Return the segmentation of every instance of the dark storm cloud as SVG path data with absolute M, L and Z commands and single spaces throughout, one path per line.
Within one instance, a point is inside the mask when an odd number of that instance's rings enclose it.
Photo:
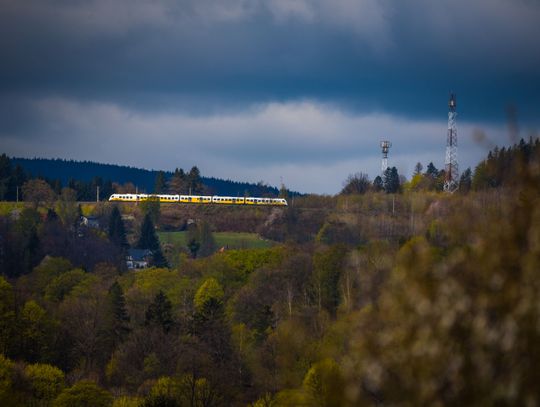
M 178 107 L 196 112 L 212 109 L 239 108 L 254 102 L 310 98 L 332 101 L 350 109 L 388 111 L 409 116 L 433 116 L 441 113 L 437 106 L 450 89 L 458 92 L 469 117 L 493 118 L 501 115 L 509 102 L 515 103 L 525 118 L 538 113 L 540 82 L 540 3 L 522 0 L 429 1 L 353 0 L 279 0 L 179 1 L 119 0 L 67 1 L 51 0 L 5 1 L 0 2 L 0 48 L 4 60 L 0 66 L 1 88 L 15 92 L 38 92 L 95 100 L 111 101 L 141 109 Z
M 473 144 L 471 137 L 478 127 L 485 130 L 492 143 L 509 144 L 504 127 L 506 106 L 515 105 L 525 138 L 540 122 L 540 2 L 521 0 L 125 0 L 0 0 L 0 146 L 10 155 L 74 158 L 162 169 L 198 165 L 205 175 L 278 184 L 281 176 L 294 190 L 336 193 L 349 172 L 366 171 L 373 178 L 380 170 L 379 140 L 392 139 L 391 163 L 408 176 L 417 161 L 443 166 L 446 131 L 446 99 L 450 89 L 458 93 L 461 167 L 474 166 L 486 153 L 486 147 Z

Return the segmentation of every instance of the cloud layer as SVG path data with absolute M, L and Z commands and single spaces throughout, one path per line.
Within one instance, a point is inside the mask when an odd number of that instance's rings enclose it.
M 15 155 L 24 156 L 37 145 L 44 146 L 38 155 L 55 158 L 61 150 L 63 156 L 84 160 L 96 160 L 140 167 L 173 170 L 176 166 L 187 168 L 197 164 L 205 175 L 256 182 L 261 180 L 277 186 L 282 178 L 289 187 L 303 192 L 338 193 L 347 175 L 359 171 L 368 172 L 372 179 L 380 172 L 379 140 L 390 139 L 393 144 L 390 155 L 390 164 L 397 166 L 401 173 L 410 176 L 416 162 L 423 162 L 424 166 L 432 160 L 439 169 L 443 166 L 446 132 L 446 121 L 412 121 L 384 114 L 353 115 L 331 106 L 309 101 L 260 105 L 239 113 L 190 116 L 183 113 L 141 113 L 110 104 L 84 103 L 57 98 L 29 102 L 24 111 L 29 111 L 32 125 L 15 134 L 3 133 L 4 146 Z M 477 127 L 464 122 L 459 129 L 462 167 L 473 165 L 486 154 L 486 146 L 474 144 L 471 137 Z M 508 144 L 504 129 L 485 124 L 482 128 L 489 135 L 491 143 Z
M 391 155 L 402 172 L 410 172 L 416 161 L 443 161 L 446 129 L 446 101 L 450 90 L 457 92 L 461 142 L 477 127 L 487 130 L 496 143 L 509 143 L 504 136 L 505 108 L 514 104 L 525 129 L 535 129 L 540 123 L 540 2 L 527 0 L 454 0 L 450 2 L 424 0 L 229 0 L 0 0 L 0 143 L 8 154 L 88 159 L 167 169 L 196 164 L 208 175 L 277 183 L 281 176 L 298 190 L 335 193 L 348 173 L 363 170 L 374 176 L 379 168 L 378 140 L 386 137 L 395 143 Z M 476 164 L 485 151 L 464 141 L 459 150 L 465 166 Z

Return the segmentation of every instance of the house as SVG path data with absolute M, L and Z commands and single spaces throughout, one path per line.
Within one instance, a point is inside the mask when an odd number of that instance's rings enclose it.
M 126 258 L 126 264 L 129 269 L 142 269 L 147 268 L 151 265 L 153 255 L 151 250 L 145 249 L 129 249 Z
M 81 216 L 81 224 L 92 228 L 98 228 L 100 227 L 98 218 L 94 216 Z

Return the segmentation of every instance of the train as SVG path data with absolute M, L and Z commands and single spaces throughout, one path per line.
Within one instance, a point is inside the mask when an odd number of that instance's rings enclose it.
M 150 200 L 155 200 L 161 203 L 174 203 L 197 204 L 209 204 L 232 205 L 251 205 L 274 206 L 289 206 L 285 198 L 245 197 L 213 196 L 191 195 L 174 195 L 152 194 L 120 194 L 116 193 L 109 196 L 109 201 L 130 202 L 138 202 Z

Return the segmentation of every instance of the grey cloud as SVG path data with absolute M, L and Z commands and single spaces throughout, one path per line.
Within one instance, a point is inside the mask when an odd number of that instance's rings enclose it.
M 380 163 L 379 140 L 392 139 L 391 162 L 409 176 L 417 161 L 432 161 L 439 167 L 443 166 L 446 128 L 444 119 L 430 122 L 406 120 L 388 115 L 352 115 L 332 107 L 311 102 L 259 105 L 240 113 L 211 115 L 204 117 L 187 116 L 183 113 L 142 114 L 109 104 L 83 103 L 62 99 L 46 99 L 31 103 L 33 121 L 40 125 L 15 132 L 0 132 L 4 147 L 9 154 L 27 156 L 67 157 L 83 160 L 92 160 L 169 170 L 179 166 L 186 168 L 197 164 L 205 175 L 251 181 L 263 180 L 277 184 L 280 176 L 284 177 L 293 188 L 307 192 L 336 193 L 348 174 L 359 171 L 367 172 L 373 177 L 378 174 Z M 474 127 L 465 123 L 459 128 L 463 150 L 463 166 L 475 165 L 486 153 L 483 147 L 477 146 L 469 139 Z M 485 129 L 497 144 L 507 144 L 503 130 L 486 124 Z

